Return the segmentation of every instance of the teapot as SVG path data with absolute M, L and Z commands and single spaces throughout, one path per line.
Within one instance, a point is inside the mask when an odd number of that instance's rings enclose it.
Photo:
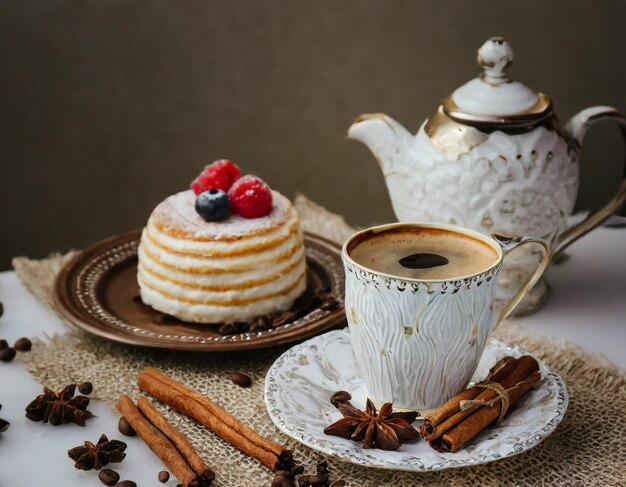
M 613 107 L 600 106 L 584 109 L 562 127 L 558 122 L 551 99 L 508 77 L 506 71 L 513 61 L 513 50 L 502 37 L 492 37 L 478 49 L 478 62 L 484 70 L 479 76 L 456 89 L 414 135 L 389 116 L 379 113 L 360 115 L 349 128 L 348 137 L 365 143 L 377 159 L 385 177 L 395 215 L 401 222 L 425 222 L 457 225 L 488 234 L 496 233 L 511 236 L 534 235 L 549 242 L 553 257 L 574 241 L 601 223 L 626 201 L 626 178 L 622 182 L 616 195 L 601 209 L 568 228 L 568 221 L 576 201 L 579 183 L 579 154 L 585 131 L 596 122 L 609 119 L 619 123 L 626 141 L 626 119 Z M 502 301 L 513 295 L 538 258 L 538 252 L 526 252 L 503 271 L 497 300 Z M 518 313 L 531 311 L 543 304 L 547 288 L 543 279 L 519 307 Z

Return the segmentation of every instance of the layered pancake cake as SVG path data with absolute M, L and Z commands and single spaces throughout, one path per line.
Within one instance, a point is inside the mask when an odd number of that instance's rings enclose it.
M 162 312 L 185 321 L 201 323 L 220 323 L 251 320 L 255 317 L 289 308 L 306 287 L 306 269 L 303 237 L 297 213 L 288 199 L 279 193 L 271 190 L 257 178 L 249 177 L 239 178 L 237 169 L 235 181 L 222 184 L 228 191 L 219 188 L 219 178 L 210 178 L 198 187 L 172 195 L 159 204 L 152 213 L 142 235 L 138 253 L 138 281 L 143 302 Z

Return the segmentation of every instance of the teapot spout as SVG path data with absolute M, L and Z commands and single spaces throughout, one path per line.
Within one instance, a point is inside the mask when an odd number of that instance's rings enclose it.
M 402 158 L 412 139 L 412 135 L 399 123 L 387 115 L 381 113 L 361 114 L 352 124 L 349 128 L 347 134 L 347 138 L 358 140 L 365 144 L 370 150 L 379 162 L 381 168 L 385 174 L 394 159 Z

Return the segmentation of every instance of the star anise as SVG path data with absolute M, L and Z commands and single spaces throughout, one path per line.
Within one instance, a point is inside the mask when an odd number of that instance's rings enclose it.
M 74 397 L 76 386 L 75 384 L 70 384 L 61 390 L 56 392 L 44 386 L 44 394 L 37 396 L 25 409 L 27 418 L 36 421 L 48 422 L 52 425 L 56 426 L 63 423 L 74 423 L 81 426 L 85 426 L 85 420 L 93 415 L 86 409 L 89 404 L 89 398 L 81 395 Z
M 385 403 L 378 412 L 371 399 L 367 398 L 365 411 L 360 410 L 353 406 L 348 400 L 342 401 L 336 401 L 335 405 L 344 417 L 324 429 L 325 434 L 337 436 L 359 442 L 365 448 L 377 448 L 385 450 L 395 450 L 399 448 L 402 442 L 413 440 L 419 437 L 419 432 L 410 425 L 417 418 L 417 413 L 407 413 L 393 412 L 392 403 Z
M 76 469 L 87 470 L 94 469 L 98 470 L 109 463 L 115 463 L 120 462 L 127 456 L 124 452 L 127 446 L 126 443 L 119 440 L 110 440 L 103 434 L 99 439 L 96 445 L 86 440 L 83 445 L 68 450 L 68 455 L 75 463 Z

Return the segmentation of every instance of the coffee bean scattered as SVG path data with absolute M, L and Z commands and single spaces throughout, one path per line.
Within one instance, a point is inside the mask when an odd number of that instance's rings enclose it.
M 339 304 L 337 300 L 333 297 L 331 298 L 326 299 L 320 304 L 320 308 L 325 311 L 332 311 L 338 308 Z
M 166 314 L 162 314 L 158 316 L 157 320 L 162 324 L 171 324 L 176 322 L 177 320 L 173 316 Z
M 2 433 L 4 432 L 9 428 L 10 424 L 8 421 L 1 419 L 0 420 L 0 433 Z M 2 405 L 0 403 L 0 410 L 2 409 Z
M 230 335 L 248 332 L 250 328 L 250 324 L 243 322 L 236 322 L 232 323 L 226 323 L 220 326 L 217 332 L 222 335 Z
M 277 471 L 272 481 L 271 487 L 295 487 L 292 479 L 285 475 L 284 471 Z
M 128 480 L 124 480 L 122 481 L 117 483 L 114 487 L 137 487 L 137 485 L 134 481 Z
M 165 483 L 169 480 L 170 476 L 169 472 L 165 471 L 160 471 L 158 474 L 158 478 L 159 482 L 164 483 Z
M 4 311 L 4 306 L 2 302 L 0 302 L 0 318 L 3 315 Z
M 315 292 L 307 291 L 297 298 L 291 309 L 271 314 L 258 317 L 248 323 L 240 322 L 222 324 L 218 329 L 219 335 L 232 335 L 242 333 L 259 333 L 275 327 L 279 327 L 293 322 L 307 315 L 314 310 L 321 309 L 324 311 L 334 311 L 340 307 L 340 303 L 335 295 L 327 288 L 323 288 Z
M 93 387 L 91 383 L 89 382 L 83 382 L 78 385 L 78 389 L 81 394 L 88 395 L 93 391 Z
M 318 475 L 311 475 L 309 478 L 309 483 L 311 487 L 319 487 L 323 486 L 327 483 L 328 479 L 329 478 L 325 475 L 321 475 L 317 474 Z
M 109 469 L 104 469 L 99 472 L 98 477 L 102 483 L 108 486 L 114 486 L 119 480 L 120 476 L 116 471 Z
M 119 432 L 125 436 L 131 437 L 136 436 L 137 433 L 135 431 L 125 418 L 123 416 L 119 419 L 118 424 L 118 428 Z
M 280 313 L 272 319 L 272 326 L 277 327 L 282 326 L 293 321 L 297 318 L 297 313 L 293 311 L 288 310 Z
M 30 351 L 32 347 L 32 343 L 31 342 L 28 338 L 24 337 L 17 339 L 14 345 L 14 348 L 18 351 L 23 352 Z
M 252 379 L 247 375 L 243 373 L 239 372 L 233 372 L 231 375 L 231 380 L 234 384 L 244 388 L 250 387 L 252 383 Z
M 15 357 L 16 353 L 15 349 L 11 347 L 6 347 L 1 349 L 0 350 L 0 361 L 8 362 L 12 361 Z
M 271 320 L 266 316 L 261 316 L 256 318 L 251 322 L 249 330 L 252 333 L 260 332 L 261 331 L 265 331 L 269 329 L 273 326 Z
M 3 339 L 0 339 L 0 350 L 5 348 L 8 347 L 8 343 L 7 340 Z
M 330 399 L 330 402 L 337 408 L 338 404 L 350 401 L 351 397 L 351 394 L 346 391 L 338 391 L 332 395 Z
M 279 470 L 275 472 L 275 476 L 271 484 L 272 487 L 302 487 L 331 487 L 329 486 L 340 487 L 345 486 L 345 481 L 337 480 L 331 484 L 329 477 L 328 464 L 327 460 L 316 463 L 316 475 L 310 475 L 304 474 L 304 467 L 301 465 L 295 465 L 289 470 Z

